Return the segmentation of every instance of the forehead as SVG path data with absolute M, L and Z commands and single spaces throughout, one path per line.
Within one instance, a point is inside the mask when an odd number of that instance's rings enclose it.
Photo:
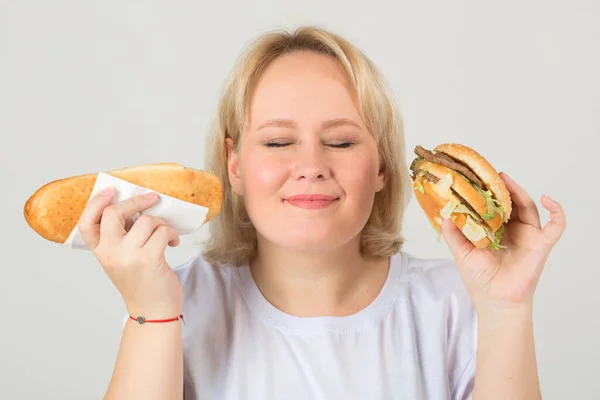
M 346 73 L 336 60 L 328 56 L 311 52 L 296 52 L 279 57 L 268 66 L 257 81 L 252 94 L 248 112 L 250 127 L 255 127 L 267 119 L 288 119 L 308 123 L 337 118 L 350 118 L 360 122 L 354 89 Z

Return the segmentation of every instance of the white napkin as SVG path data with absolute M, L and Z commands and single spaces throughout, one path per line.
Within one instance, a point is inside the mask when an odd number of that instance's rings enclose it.
M 159 217 L 164 220 L 167 224 L 178 232 L 180 236 L 191 234 L 199 230 L 204 223 L 209 209 L 159 193 L 157 193 L 159 197 L 157 204 L 151 208 L 144 210 L 141 214 Z M 114 190 L 113 198 L 111 204 L 116 203 L 131 197 L 147 193 L 153 191 L 147 188 L 133 184 L 105 173 L 99 173 L 90 197 L 90 199 L 103 189 L 111 186 Z M 58 246 L 84 250 L 91 250 L 85 242 L 76 226 L 64 244 L 58 244 Z M 140 215 L 138 212 L 128 223 L 130 226 Z

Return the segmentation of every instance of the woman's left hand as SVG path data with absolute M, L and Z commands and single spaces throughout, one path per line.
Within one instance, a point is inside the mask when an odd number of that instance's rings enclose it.
M 541 197 L 542 204 L 550 213 L 550 220 L 542 229 L 538 208 L 527 192 L 505 174 L 499 173 L 511 195 L 513 206 L 510 220 L 505 226 L 505 230 L 500 244 L 508 247 L 497 250 L 476 248 L 463 234 L 450 219 L 446 219 L 442 226 L 442 233 L 456 261 L 466 288 L 478 312 L 493 312 L 500 310 L 526 307 L 531 310 L 533 303 L 533 295 L 545 264 L 551 250 L 560 238 L 566 226 L 566 217 L 560 204 L 545 196 Z

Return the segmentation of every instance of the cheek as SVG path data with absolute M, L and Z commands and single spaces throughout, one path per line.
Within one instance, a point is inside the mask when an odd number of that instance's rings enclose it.
M 349 197 L 364 199 L 368 199 L 373 196 L 377 186 L 378 167 L 377 160 L 369 154 L 364 154 L 358 153 L 352 159 L 346 162 L 337 175 L 341 185 L 343 186 Z
M 275 195 L 286 179 L 287 169 L 281 160 L 267 154 L 261 154 L 258 152 L 249 152 L 242 155 L 240 167 L 244 194 L 250 200 L 254 198 L 265 198 Z

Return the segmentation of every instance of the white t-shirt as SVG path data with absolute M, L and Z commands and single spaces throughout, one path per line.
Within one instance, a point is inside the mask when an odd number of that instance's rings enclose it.
M 182 284 L 184 295 L 183 315 L 184 387 L 185 399 L 283 399 L 288 400 L 305 399 L 471 399 L 475 374 L 477 330 L 476 314 L 453 260 L 421 259 L 402 251 L 391 257 L 389 274 L 380 294 L 368 307 L 353 315 L 345 317 L 295 317 L 282 312 L 267 301 L 257 287 L 247 266 L 211 266 L 199 256 L 174 269 Z

